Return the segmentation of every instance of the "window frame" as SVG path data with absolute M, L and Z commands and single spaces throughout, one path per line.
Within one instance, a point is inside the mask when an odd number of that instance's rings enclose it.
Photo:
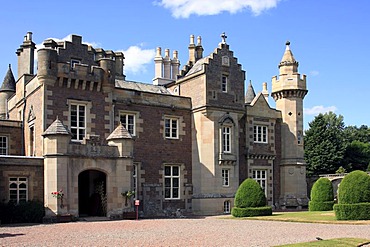
M 222 153 L 231 154 L 232 152 L 232 130 L 233 130 L 231 125 L 222 125 L 221 129 L 222 135 Z
M 164 182 L 163 180 L 164 194 L 164 199 L 167 200 L 177 200 L 181 199 L 180 191 L 181 181 L 181 176 L 180 178 L 181 172 L 181 166 L 179 165 L 165 165 L 163 170 L 163 174 Z M 174 176 L 174 168 L 177 168 L 177 175 L 175 174 Z M 170 168 L 170 173 L 166 174 L 167 169 L 165 168 Z M 166 181 L 170 181 L 169 185 L 168 187 Z M 178 197 L 174 196 L 176 190 L 177 192 L 177 196 Z M 177 181 L 177 187 L 176 185 L 175 187 L 176 183 L 175 181 Z M 168 193 L 169 190 L 169 195 Z
M 230 187 L 230 169 L 222 169 L 221 172 L 222 182 L 222 186 L 225 187 Z
M 13 201 L 18 204 L 22 201 L 28 201 L 28 196 L 29 192 L 28 191 L 29 187 L 28 182 L 29 184 L 28 177 L 21 176 L 19 177 L 15 176 L 11 176 L 8 180 L 9 184 L 9 201 Z M 12 199 L 12 192 L 10 191 L 16 191 L 16 200 Z M 21 195 L 20 191 L 25 191 L 25 198 L 20 199 Z M 13 184 L 16 184 L 16 188 L 11 188 L 12 183 Z M 25 188 L 20 188 L 20 185 L 24 184 L 25 184 Z
M 136 114 L 131 112 L 127 112 L 122 111 L 119 115 L 119 120 L 126 129 L 132 136 L 136 136 Z M 133 123 L 130 124 L 129 121 L 129 117 L 132 117 Z M 132 130 L 130 130 L 130 126 L 132 126 Z M 124 118 L 124 121 L 121 120 Z
M 72 102 L 69 105 L 69 127 L 71 132 L 73 136 L 72 136 L 71 140 L 77 142 L 82 142 L 84 137 L 86 137 L 87 127 L 87 104 L 84 103 Z M 76 122 L 77 126 L 72 126 L 72 107 L 76 107 Z M 80 126 L 80 107 L 83 107 L 84 111 L 83 122 L 83 127 Z M 82 138 L 80 138 L 81 134 L 80 133 L 83 129 L 83 134 Z M 73 134 L 74 130 L 76 130 L 76 136 Z
M 268 142 L 268 126 L 264 125 L 254 125 L 253 131 L 254 135 L 254 143 L 260 143 L 267 144 Z
M 164 119 L 164 137 L 167 139 L 179 139 L 179 118 L 177 117 L 172 117 L 166 116 Z M 174 121 L 176 124 L 176 128 L 174 133 L 174 130 L 173 125 Z M 167 126 L 167 121 L 169 121 L 169 126 Z
M 227 214 L 231 213 L 231 202 L 230 200 L 226 200 L 225 202 L 224 200 L 224 204 L 223 209 L 224 209 L 224 213 Z
M 0 155 L 8 155 L 9 149 L 9 137 L 5 135 L 0 135 Z M 4 144 L 5 142 L 4 148 L 2 144 Z M 3 141 L 4 140 L 6 141 Z M 3 152 L 4 151 L 6 152 Z
M 264 169 L 253 169 L 252 172 L 252 178 L 260 185 L 264 192 L 267 197 L 267 192 L 268 184 L 267 186 L 268 180 L 267 181 L 268 174 L 268 170 Z M 259 175 L 259 176 L 256 175 L 260 174 Z
M 221 77 L 221 90 L 223 93 L 227 93 L 228 91 L 228 75 L 223 74 Z

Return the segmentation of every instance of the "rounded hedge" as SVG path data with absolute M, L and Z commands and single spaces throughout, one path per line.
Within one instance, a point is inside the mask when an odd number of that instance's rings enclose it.
M 235 217 L 246 217 L 257 216 L 272 215 L 272 206 L 267 206 L 265 193 L 260 186 L 254 179 L 248 178 L 240 185 L 236 193 L 234 203 L 235 207 L 232 208 L 231 214 Z
M 340 184 L 338 191 L 338 203 L 343 204 L 352 204 L 359 203 L 370 202 L 370 176 L 366 172 L 357 170 L 352 172 L 345 176 Z
M 353 171 L 344 177 L 339 187 L 338 192 L 338 204 L 334 206 L 335 215 L 338 220 L 370 220 L 370 176 L 366 172 L 360 171 Z
M 309 211 L 328 211 L 333 210 L 334 200 L 334 196 L 332 184 L 328 178 L 319 178 L 314 184 L 311 190 L 311 199 L 309 203 Z
M 261 187 L 254 179 L 249 178 L 245 180 L 244 180 L 237 190 L 234 203 L 235 207 L 241 208 L 254 207 L 259 207 L 266 206 L 266 197 L 264 192 Z

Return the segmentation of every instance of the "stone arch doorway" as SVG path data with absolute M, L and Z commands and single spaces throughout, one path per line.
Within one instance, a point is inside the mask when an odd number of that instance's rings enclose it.
M 80 217 L 93 216 L 106 216 L 107 208 L 106 182 L 106 173 L 96 170 L 87 170 L 80 173 L 78 177 L 78 193 L 79 215 Z

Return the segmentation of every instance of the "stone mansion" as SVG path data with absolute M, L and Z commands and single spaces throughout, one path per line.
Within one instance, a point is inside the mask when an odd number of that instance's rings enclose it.
M 58 214 L 71 214 L 77 217 L 88 216 L 117 216 L 133 208 L 132 199 L 140 200 L 140 212 L 145 217 L 159 217 L 172 215 L 179 209 L 184 213 L 198 215 L 228 214 L 233 206 L 234 196 L 240 183 L 247 178 L 254 178 L 265 191 L 268 203 L 276 208 L 297 208 L 306 207 L 308 203 L 303 144 L 303 99 L 307 93 L 305 76 L 298 73 L 298 65 L 287 42 L 281 61 L 278 65 L 279 75 L 272 77 L 271 92 L 267 91 L 267 84 L 263 83 L 261 92 L 256 94 L 251 82 L 246 88 L 245 73 L 223 35 L 221 41 L 211 54 L 204 56 L 201 37 L 191 35 L 188 48 L 189 59 L 181 69 L 177 51 L 171 56 L 167 48 L 163 54 L 159 46 L 154 59 L 155 75 L 152 83 L 144 83 L 127 80 L 124 74 L 124 53 L 92 47 L 83 43 L 81 36 L 73 35 L 70 41 L 57 42 L 51 39 L 43 41 L 43 47 L 37 50 L 29 31 L 16 52 L 18 58 L 17 77 L 14 77 L 10 64 L 0 89 L 0 202 L 13 201 L 17 203 L 23 200 L 39 200 L 44 202 L 47 217 L 53 217 Z M 276 102 L 276 110 L 270 107 L 267 99 L 271 95 Z M 135 191 L 134 196 L 128 200 L 122 195 L 129 191 Z M 58 199 L 51 194 L 62 189 L 64 196 Z

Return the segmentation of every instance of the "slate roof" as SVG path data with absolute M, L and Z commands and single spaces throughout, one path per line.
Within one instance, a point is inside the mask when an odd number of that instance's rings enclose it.
M 206 56 L 206 57 L 199 59 L 188 72 L 185 76 L 188 76 L 197 72 L 201 71 L 203 67 L 203 65 L 206 61 L 209 56 Z
M 169 90 L 168 90 L 163 86 L 156 85 L 145 83 L 130 81 L 121 80 L 117 80 L 115 81 L 115 85 L 118 89 L 119 88 L 134 90 L 144 92 L 154 93 L 161 94 L 171 94 Z
M 248 86 L 248 87 L 245 98 L 245 102 L 246 104 L 250 104 L 256 96 L 254 89 L 251 82 L 250 82 Z
M 15 78 L 14 77 L 11 69 L 11 65 L 9 63 L 9 67 L 7 72 L 4 78 L 4 80 L 0 89 L 0 91 L 11 91 L 15 92 L 16 86 Z
M 132 137 L 131 135 L 125 127 L 124 127 L 121 122 L 117 127 L 107 138 L 107 140 L 120 139 L 132 139 Z
M 71 133 L 65 125 L 57 118 L 45 131 L 43 134 L 43 136 L 52 135 L 72 135 Z

